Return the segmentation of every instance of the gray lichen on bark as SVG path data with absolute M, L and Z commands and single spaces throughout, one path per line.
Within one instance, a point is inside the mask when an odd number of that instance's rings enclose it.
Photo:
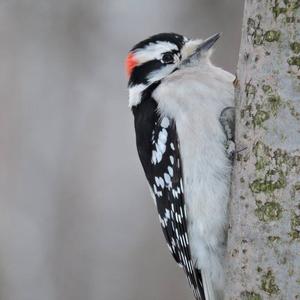
M 228 234 L 228 245 L 226 261 L 227 267 L 227 282 L 226 299 L 300 299 L 300 0 L 246 0 L 245 5 L 241 44 L 237 76 L 239 84 L 236 89 L 236 132 L 237 150 L 247 148 L 237 154 L 234 166 L 231 203 L 229 209 L 230 226 Z

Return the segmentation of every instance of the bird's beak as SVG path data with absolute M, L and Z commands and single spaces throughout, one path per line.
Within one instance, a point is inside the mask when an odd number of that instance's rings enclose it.
M 196 40 L 188 41 L 185 45 L 186 49 L 184 49 L 183 59 L 181 63 L 181 65 L 189 64 L 191 62 L 197 60 L 214 45 L 221 35 L 221 33 L 216 33 L 218 34 L 215 34 L 203 41 L 204 40 Z

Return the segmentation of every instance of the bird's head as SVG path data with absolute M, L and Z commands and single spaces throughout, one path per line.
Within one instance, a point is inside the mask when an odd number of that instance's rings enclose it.
M 129 52 L 126 59 L 126 69 L 129 80 L 128 84 L 129 92 L 129 106 L 131 107 L 140 104 L 142 92 L 153 83 L 158 82 L 173 72 L 186 66 L 198 64 L 202 61 L 208 61 L 210 54 L 210 49 L 220 36 L 220 34 L 216 34 L 203 41 L 202 39 L 192 40 L 181 35 L 173 33 L 162 33 L 150 37 L 136 44 Z

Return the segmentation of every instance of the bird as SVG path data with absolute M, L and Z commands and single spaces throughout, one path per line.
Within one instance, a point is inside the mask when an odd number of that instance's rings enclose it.
M 234 75 L 212 64 L 210 60 L 213 46 L 222 34 L 218 33 L 206 39 L 191 39 L 177 33 L 158 33 L 138 43 L 127 53 L 125 64 L 128 79 L 129 107 L 133 113 L 137 152 L 157 208 L 160 224 L 169 249 L 176 262 L 184 270 L 196 300 L 223 300 L 225 283 L 224 260 L 228 222 L 228 209 L 232 164 L 235 151 L 234 136 L 235 113 L 234 102 Z

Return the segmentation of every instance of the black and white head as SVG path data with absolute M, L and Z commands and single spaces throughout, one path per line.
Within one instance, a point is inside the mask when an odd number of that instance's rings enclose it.
M 210 49 L 220 36 L 220 34 L 216 34 L 203 41 L 200 39 L 195 40 L 189 39 L 181 35 L 173 33 L 160 33 L 140 42 L 133 47 L 129 52 L 126 59 L 126 69 L 129 79 L 128 85 L 129 91 L 129 106 L 131 107 L 140 104 L 142 92 L 153 83 L 158 82 L 172 73 L 184 66 L 199 64 L 209 61 Z

